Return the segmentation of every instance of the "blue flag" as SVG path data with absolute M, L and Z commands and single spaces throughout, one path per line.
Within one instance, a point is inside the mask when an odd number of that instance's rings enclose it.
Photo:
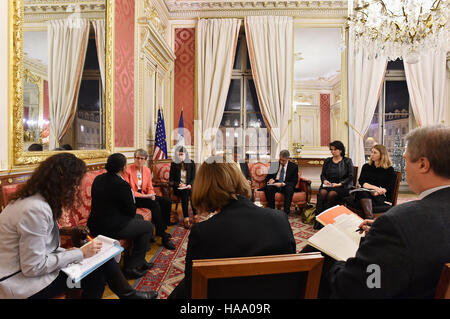
M 184 128 L 183 115 L 183 111 L 181 111 L 180 119 L 179 121 L 178 128 L 178 132 L 177 141 L 176 145 L 180 145 L 184 146 L 185 143 L 184 138 Z
M 161 113 L 161 111 L 159 108 L 158 113 L 158 118 L 156 130 L 155 141 L 155 146 L 153 156 L 153 160 L 167 159 L 167 148 L 166 139 L 165 128 L 164 119 Z

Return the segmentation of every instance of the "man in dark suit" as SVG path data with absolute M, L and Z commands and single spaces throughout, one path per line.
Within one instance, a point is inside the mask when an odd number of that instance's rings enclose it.
M 115 153 L 109 156 L 105 167 L 107 172 L 96 177 L 93 183 L 91 192 L 92 198 L 91 211 L 87 223 L 87 225 L 94 236 L 103 235 L 116 239 L 129 239 L 133 240 L 133 247 L 130 254 L 126 256 L 124 270 L 124 275 L 129 279 L 142 277 L 151 266 L 152 264 L 146 262 L 145 257 L 153 231 L 153 227 L 152 223 L 144 220 L 142 216 L 136 213 L 136 208 L 135 201 L 131 187 L 122 177 L 126 169 L 126 158 L 123 154 Z
M 284 195 L 284 213 L 289 214 L 295 188 L 298 182 L 298 165 L 290 161 L 289 162 L 290 154 L 288 150 L 282 150 L 279 157 L 279 161 L 271 164 L 269 171 L 266 177 L 266 181 L 267 185 L 264 189 L 265 195 L 268 202 L 268 207 L 275 208 L 275 196 L 278 191 Z
M 350 258 L 345 262 L 334 262 L 329 265 L 324 265 L 324 270 L 330 265 L 330 270 L 325 278 L 329 285 L 331 297 L 338 298 L 433 298 L 444 264 L 450 262 L 450 167 L 448 163 L 450 156 L 450 127 L 441 125 L 415 129 L 406 136 L 407 147 L 404 157 L 406 161 L 405 172 L 410 189 L 419 195 L 419 200 L 411 201 L 394 207 L 375 220 L 365 220 L 361 226 L 367 234 L 357 252 L 355 258 Z

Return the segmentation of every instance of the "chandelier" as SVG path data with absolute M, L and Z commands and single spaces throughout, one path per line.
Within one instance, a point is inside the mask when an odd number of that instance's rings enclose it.
M 450 41 L 450 25 L 448 21 L 450 17 L 450 0 L 380 0 L 356 1 L 355 6 L 353 0 L 349 0 L 349 12 L 348 22 L 355 41 L 355 49 L 363 47 L 369 50 L 369 58 L 385 56 L 392 61 L 402 57 L 404 62 L 412 64 L 417 63 L 422 53 L 449 48 Z

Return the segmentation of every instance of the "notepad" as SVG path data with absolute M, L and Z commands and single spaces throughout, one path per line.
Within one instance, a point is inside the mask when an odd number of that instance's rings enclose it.
M 349 191 L 349 194 L 351 194 L 355 192 L 360 192 L 364 191 L 373 193 L 376 192 L 376 191 L 372 189 L 369 189 L 361 187 L 360 188 L 356 188 Z
M 96 254 L 88 258 L 83 259 L 81 262 L 69 264 L 67 267 L 60 269 L 63 271 L 70 277 L 73 282 L 78 282 L 85 277 L 101 266 L 109 260 L 115 257 L 116 261 L 119 262 L 121 256 L 120 254 L 124 249 L 117 240 L 104 236 L 100 235 L 94 239 L 102 242 L 102 247 L 100 251 Z
M 307 240 L 307 243 L 325 253 L 336 260 L 346 260 L 350 257 L 354 257 L 359 246 L 360 240 L 364 235 L 356 231 L 363 220 L 363 219 L 344 206 L 338 205 L 326 210 L 317 216 L 316 215 L 316 220 L 325 226 L 318 232 Z

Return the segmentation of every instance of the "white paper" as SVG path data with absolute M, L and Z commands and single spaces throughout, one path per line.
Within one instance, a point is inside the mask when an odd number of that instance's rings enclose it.
M 318 232 L 308 239 L 308 244 L 320 250 L 336 260 L 340 260 L 345 261 L 349 258 L 355 256 L 359 246 L 355 241 L 350 238 L 342 232 L 336 227 L 332 224 L 328 224 Z

